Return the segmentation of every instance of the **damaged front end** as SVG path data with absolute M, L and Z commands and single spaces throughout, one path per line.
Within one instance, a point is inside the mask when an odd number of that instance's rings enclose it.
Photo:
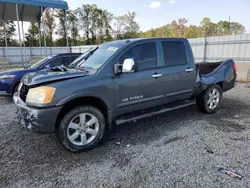
M 53 133 L 55 132 L 56 124 L 56 118 L 58 115 L 62 107 L 44 108 L 40 108 L 30 107 L 25 104 L 25 103 L 20 97 L 18 93 L 15 93 L 13 97 L 15 103 L 17 107 L 18 114 L 18 118 L 20 122 L 26 129 L 26 130 L 38 133 Z

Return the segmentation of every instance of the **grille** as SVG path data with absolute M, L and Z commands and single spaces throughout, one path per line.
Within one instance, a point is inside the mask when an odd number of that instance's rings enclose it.
M 25 102 L 26 102 L 26 98 L 29 90 L 29 87 L 23 84 L 23 85 L 20 90 L 20 98 Z

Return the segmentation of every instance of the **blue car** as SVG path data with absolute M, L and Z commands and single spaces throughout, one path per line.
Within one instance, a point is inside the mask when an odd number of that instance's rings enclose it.
M 63 65 L 67 67 L 77 58 L 82 54 L 80 53 L 69 53 L 65 54 L 60 54 L 49 56 L 24 69 L 18 69 L 5 71 L 0 73 L 0 96 L 13 95 L 17 89 L 20 82 L 20 81 L 25 74 L 33 72 L 37 72 L 40 70 L 57 66 Z

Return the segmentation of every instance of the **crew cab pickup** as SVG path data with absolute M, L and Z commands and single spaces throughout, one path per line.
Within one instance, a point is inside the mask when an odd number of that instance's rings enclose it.
M 31 73 L 25 76 L 22 80 L 17 91 L 14 96 L 14 100 L 18 110 L 21 122 L 28 130 L 40 133 L 56 133 L 60 142 L 63 147 L 72 152 L 81 152 L 92 148 L 98 144 L 102 139 L 106 130 L 112 129 L 112 125 L 118 125 L 170 111 L 190 106 L 196 103 L 200 110 L 207 113 L 212 113 L 216 112 L 220 105 L 223 93 L 234 87 L 236 78 L 236 69 L 234 61 L 230 59 L 225 61 L 213 63 L 204 63 L 195 64 L 194 58 L 191 47 L 187 39 L 175 38 L 153 38 L 149 39 L 133 39 L 116 41 L 105 43 L 89 51 L 78 67 L 72 68 L 67 68 L 63 66 L 52 69 L 48 69 L 35 73 Z

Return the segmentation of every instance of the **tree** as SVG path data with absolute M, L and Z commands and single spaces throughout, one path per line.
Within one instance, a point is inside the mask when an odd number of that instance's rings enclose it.
M 28 33 L 24 34 L 27 36 L 25 36 L 26 42 L 26 46 L 31 46 L 29 47 L 38 46 L 39 34 L 39 29 L 38 24 L 31 24 L 28 30 Z
M 77 11 L 75 10 L 70 10 L 69 13 L 68 17 L 69 19 L 68 18 L 69 22 L 69 27 L 71 35 L 71 45 L 72 45 L 76 46 L 78 42 L 77 40 L 79 36 L 79 28 L 77 15 Z
M 138 36 L 139 29 L 139 25 L 138 24 L 135 20 L 137 14 L 135 12 L 131 11 L 129 13 L 115 18 L 115 24 L 114 22 L 115 29 L 115 33 L 117 38 L 119 39 L 130 38 L 134 38 Z
M 230 34 L 237 35 L 238 34 L 242 34 L 246 31 L 244 26 L 241 24 L 237 22 L 234 22 L 230 23 Z
M 201 21 L 201 35 L 202 37 L 209 36 L 216 36 L 217 34 L 217 27 L 215 23 L 212 23 L 210 18 L 206 17 Z
M 102 10 L 101 14 L 102 16 L 101 20 L 102 20 L 99 25 L 99 26 L 100 33 L 98 34 L 102 34 L 98 37 L 100 37 L 100 39 L 99 43 L 108 42 L 106 41 L 111 41 L 112 39 L 111 33 L 112 31 L 111 22 L 112 22 L 114 17 L 112 16 L 114 15 L 106 10 Z M 103 27 L 100 28 L 100 26 L 101 26 Z M 104 32 L 104 36 L 103 34 Z
M 77 9 L 77 13 L 79 17 L 80 22 L 80 26 L 82 30 L 83 29 L 85 34 L 86 40 L 86 44 L 90 44 L 91 43 L 90 40 L 90 30 L 91 18 L 90 13 L 91 15 L 91 5 L 82 5 L 82 7 Z
M 45 11 L 45 22 L 47 29 L 47 38 L 46 40 L 47 46 L 53 46 L 53 34 L 55 27 L 54 9 L 46 8 Z
M 184 37 L 187 38 L 195 38 L 199 37 L 199 28 L 198 27 L 194 25 L 190 25 L 185 31 L 184 33 Z
M 227 21 L 221 21 L 217 23 L 217 34 L 221 36 L 224 35 L 232 35 L 241 34 L 245 32 L 245 27 L 239 23 L 235 22 L 228 23 L 230 22 Z
M 177 37 L 178 35 L 178 25 L 176 21 L 175 20 L 171 22 L 170 26 L 171 32 L 171 36 L 173 37 Z
M 11 43 L 12 38 L 15 34 L 16 29 L 15 28 L 16 26 L 13 21 L 6 21 L 5 24 L 6 33 L 5 34 L 4 28 L 4 24 L 0 25 L 0 46 L 5 46 L 5 35 L 6 35 L 8 47 Z
M 122 16 L 115 17 L 114 28 L 115 26 L 114 31 L 115 34 L 117 39 L 121 39 L 124 38 L 126 24 L 127 24 L 127 17 L 126 15 L 122 15 Z
M 65 11 L 60 9 L 57 9 L 56 12 L 55 16 L 59 19 L 59 25 L 57 29 L 57 34 L 59 34 L 61 36 L 60 41 L 61 42 L 56 44 L 61 44 L 58 46 L 66 46 L 67 44 L 66 40 L 67 36 L 67 29 L 65 24 L 66 20 Z
M 185 30 L 186 28 L 185 24 L 189 22 L 188 21 L 186 18 L 179 18 L 178 21 L 178 35 L 179 37 L 183 37 L 184 35 Z
M 145 32 L 141 32 L 137 35 L 140 37 L 146 38 L 151 37 L 171 37 L 171 32 L 170 25 L 169 24 L 165 25 L 165 26 L 154 29 L 149 29 L 151 30 Z
M 138 24 L 135 20 L 137 14 L 133 11 L 130 11 L 126 16 L 127 20 L 127 24 L 125 28 L 125 38 L 134 38 L 136 37 L 139 30 L 140 29 Z
M 112 29 L 111 27 L 111 23 L 113 19 L 113 15 L 106 10 L 104 10 L 99 8 L 94 4 L 92 5 L 82 5 L 82 7 L 77 9 L 77 12 L 78 18 L 81 24 L 81 29 L 84 31 L 86 40 L 86 44 L 92 44 L 101 43 L 112 39 L 110 33 Z

